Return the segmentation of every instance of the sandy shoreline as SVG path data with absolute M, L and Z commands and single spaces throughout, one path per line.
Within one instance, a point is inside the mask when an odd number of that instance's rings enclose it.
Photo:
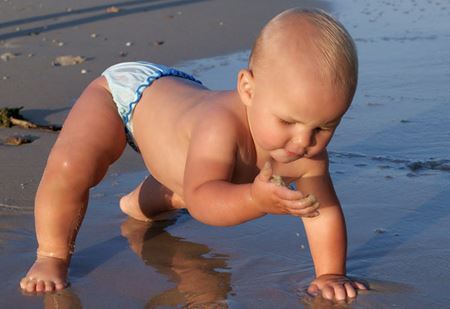
M 450 223 L 450 138 L 450 94 L 449 29 L 450 1 L 350 0 L 333 2 L 333 12 L 356 40 L 360 62 L 359 86 L 354 101 L 329 146 L 331 175 L 346 216 L 349 243 L 347 266 L 349 274 L 369 282 L 372 289 L 350 303 L 348 308 L 447 308 L 449 303 L 450 241 L 448 234 Z M 130 222 L 119 210 L 117 203 L 119 197 L 134 187 L 146 175 L 141 159 L 129 147 L 101 184 L 91 191 L 91 204 L 80 232 L 69 276 L 72 286 L 62 292 L 39 297 L 24 297 L 16 284 L 34 259 L 35 241 L 32 212 L 34 194 L 48 153 L 57 133 L 0 128 L 0 141 L 13 133 L 29 134 L 36 138 L 33 143 L 18 147 L 0 145 L 0 279 L 0 307 L 11 308 L 122 308 L 202 306 L 213 304 L 220 308 L 330 308 L 330 303 L 306 295 L 305 290 L 315 275 L 304 230 L 298 218 L 287 216 L 269 216 L 234 227 L 222 228 L 204 225 L 184 213 L 178 219 L 151 225 Z M 7 62 L 0 60 L 0 106 L 25 106 L 24 115 L 37 122 L 61 124 L 74 100 L 86 84 L 110 64 L 123 60 L 144 59 L 178 65 L 199 78 L 212 88 L 234 86 L 233 74 L 245 64 L 246 52 L 234 52 L 248 49 L 258 28 L 275 13 L 301 2 L 288 0 L 146 1 L 111 2 L 81 0 L 31 2 L 7 0 L 0 2 L 0 41 L 0 54 L 8 52 L 21 54 Z M 53 67 L 50 61 L 62 54 L 82 55 L 91 59 L 82 64 L 69 67 Z M 123 15 L 111 15 L 104 10 L 114 4 L 122 10 Z M 39 35 L 21 36 L 25 31 L 46 26 Z M 120 57 L 120 51 L 127 52 L 127 57 Z
M 318 1 L 303 1 L 287 0 L 279 1 L 261 0 L 240 1 L 236 0 L 138 1 L 55 1 L 49 0 L 33 3 L 23 0 L 0 2 L 0 54 L 8 52 L 17 56 L 6 62 L 0 60 L 0 107 L 15 107 L 24 106 L 23 115 L 33 121 L 45 124 L 62 124 L 70 108 L 85 86 L 108 66 L 121 61 L 144 60 L 173 65 L 182 61 L 225 54 L 236 51 L 249 49 L 260 27 L 275 14 L 287 8 L 302 5 L 325 5 Z M 51 146 L 57 135 L 49 132 L 21 130 L 17 128 L 0 129 L 0 141 L 13 134 L 31 135 L 35 139 L 33 143 L 19 147 L 0 146 L 0 209 L 10 206 L 32 210 L 34 195 Z M 144 168 L 142 161 L 131 149 L 127 149 L 124 155 L 112 168 L 111 172 L 140 170 Z M 52 60 L 61 55 L 84 56 L 88 61 L 77 65 L 64 67 L 52 66 Z M 111 7 L 118 8 L 117 14 L 106 12 Z

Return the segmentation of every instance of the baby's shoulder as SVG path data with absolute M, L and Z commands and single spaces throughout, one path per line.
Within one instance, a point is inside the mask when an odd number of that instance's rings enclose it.
M 242 120 L 238 113 L 227 105 L 225 104 L 204 104 L 200 110 L 197 116 L 197 124 L 203 128 L 214 130 L 218 130 L 223 133 L 230 133 L 239 131 L 240 127 L 243 125 Z

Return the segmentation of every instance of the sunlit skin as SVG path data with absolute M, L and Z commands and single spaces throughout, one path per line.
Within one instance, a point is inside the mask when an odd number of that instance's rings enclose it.
M 212 91 L 190 81 L 174 77 L 164 77 L 154 82 L 144 93 L 133 114 L 134 136 L 146 165 L 152 174 L 132 192 L 121 199 L 120 206 L 125 213 L 139 220 L 150 220 L 162 212 L 185 207 L 192 216 L 203 223 L 219 226 L 235 225 L 269 214 L 286 214 L 302 217 L 313 257 L 316 277 L 309 288 L 311 294 L 322 293 L 324 298 L 342 300 L 355 297 L 358 289 L 366 289 L 363 285 L 346 277 L 346 235 L 344 218 L 328 172 L 327 146 L 350 103 L 352 95 L 334 84 L 327 76 L 318 72 L 315 51 L 304 47 L 301 57 L 297 57 L 294 48 L 277 49 L 269 39 L 264 64 L 244 69 L 238 73 L 236 90 L 227 91 Z M 70 244 L 76 235 L 73 231 L 84 215 L 90 188 L 99 183 L 112 163 L 119 158 L 126 144 L 123 126 L 114 105 L 105 79 L 101 77 L 92 82 L 74 105 L 52 150 L 37 193 L 35 209 L 37 238 L 40 252 L 52 254 L 40 254 L 20 284 L 23 290 L 30 293 L 63 289 L 67 281 L 67 271 L 70 261 Z M 273 184 L 270 179 L 273 174 L 281 175 L 287 183 L 296 182 L 297 191 Z M 278 41 L 299 35 L 295 24 L 288 23 L 281 36 L 274 35 Z M 316 212 L 318 204 L 304 198 L 309 194 L 314 194 L 320 203 L 320 215 L 313 218 L 307 217 Z M 305 36 L 314 34 L 314 28 L 310 25 L 302 30 Z

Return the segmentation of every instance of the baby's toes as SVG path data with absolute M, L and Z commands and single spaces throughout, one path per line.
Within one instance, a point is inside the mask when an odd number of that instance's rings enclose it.
M 45 292 L 51 292 L 55 290 L 55 283 L 52 281 L 45 281 Z
M 35 279 L 26 279 L 27 281 L 25 285 L 25 290 L 30 293 L 35 292 L 36 290 L 36 283 L 37 283 Z
M 54 282 L 54 286 L 56 290 L 61 290 L 65 288 L 66 288 L 67 284 L 67 283 L 60 280 L 58 280 Z
M 42 280 L 38 280 L 36 286 L 36 292 L 44 292 L 45 290 L 45 282 Z
M 22 278 L 20 282 L 20 286 L 22 290 L 26 290 L 27 285 L 28 281 L 28 279 L 29 278 L 26 277 Z

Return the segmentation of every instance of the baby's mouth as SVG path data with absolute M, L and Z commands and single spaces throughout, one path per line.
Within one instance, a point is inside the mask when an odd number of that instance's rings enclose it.
M 300 153 L 289 151 L 290 150 L 285 150 L 286 155 L 289 157 L 299 157 L 299 158 L 304 156 L 305 155 L 304 153 Z
M 298 154 L 294 152 L 288 151 L 286 151 L 287 155 L 291 157 L 297 156 Z

